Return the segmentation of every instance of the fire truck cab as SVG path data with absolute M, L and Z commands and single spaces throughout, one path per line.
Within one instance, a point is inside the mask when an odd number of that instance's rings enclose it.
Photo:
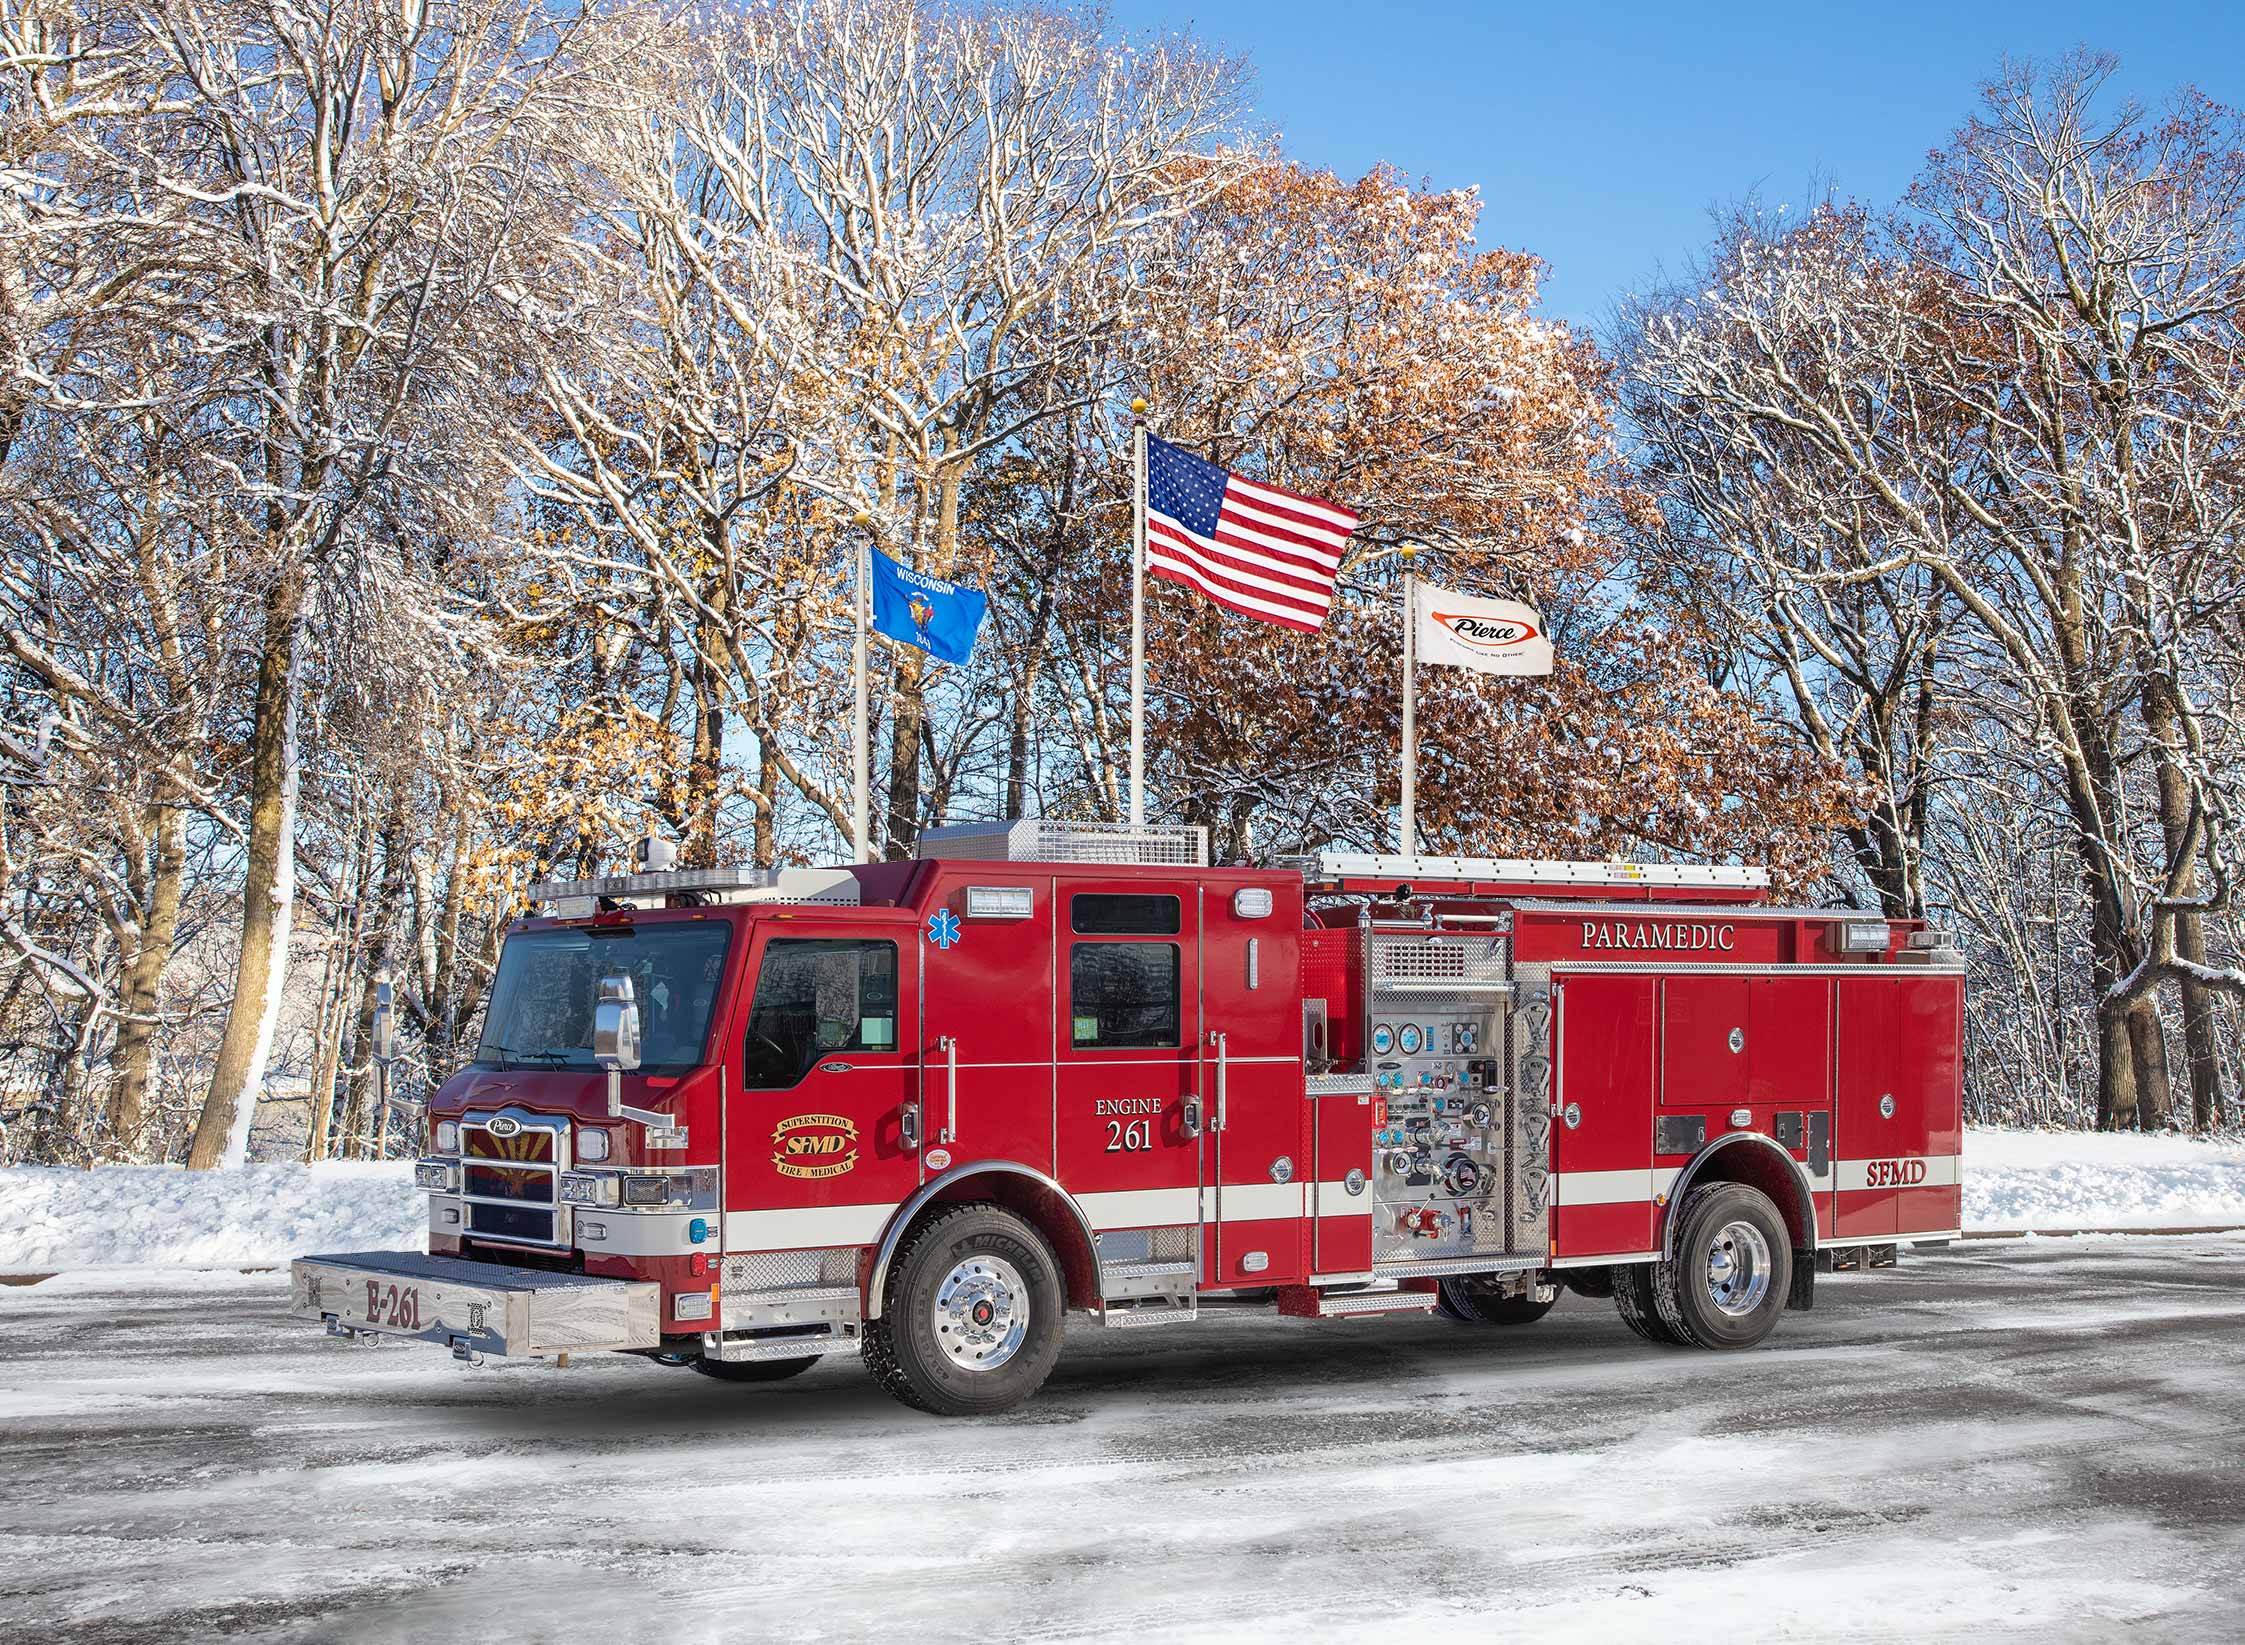
M 1958 1232 L 1962 959 L 1933 931 L 1848 910 L 1772 907 L 1758 869 L 1322 855 L 1269 867 L 1209 867 L 1200 830 L 1027 822 L 930 830 L 920 858 L 834 869 L 656 872 L 541 886 L 505 944 L 474 1059 L 434 1096 L 417 1182 L 429 1198 L 428 1250 L 308 1256 L 294 1263 L 296 1309 L 337 1332 L 417 1336 L 466 1357 L 625 1349 L 731 1381 L 772 1381 L 852 1351 L 905 1403 L 947 1415 L 1007 1409 L 1043 1383 L 1072 1313 L 1113 1329 L 1188 1323 L 1215 1309 L 1263 1308 L 1303 1320 L 1436 1311 L 1475 1327 L 1531 1323 L 1567 1288 L 1604 1298 L 1646 1339 L 1705 1348 L 1750 1347 L 1811 1297 L 1819 1267 L 1890 1265 L 1899 1244 Z

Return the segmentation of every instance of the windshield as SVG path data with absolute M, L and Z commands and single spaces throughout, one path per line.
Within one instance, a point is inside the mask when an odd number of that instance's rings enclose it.
M 653 1072 L 682 1071 L 702 1063 L 730 934 L 730 925 L 720 922 L 667 922 L 628 927 L 524 931 L 507 938 L 500 960 L 475 1063 L 489 1068 L 598 1068 L 592 1053 L 593 1014 L 599 978 L 618 973 L 631 977 L 641 1019 L 641 1070 Z

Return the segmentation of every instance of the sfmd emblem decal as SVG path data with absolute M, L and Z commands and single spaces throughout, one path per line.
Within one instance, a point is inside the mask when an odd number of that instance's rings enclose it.
M 781 1175 L 797 1179 L 819 1180 L 837 1177 L 853 1169 L 858 1159 L 858 1127 L 845 1116 L 819 1113 L 794 1116 L 781 1120 L 774 1129 L 772 1163 Z

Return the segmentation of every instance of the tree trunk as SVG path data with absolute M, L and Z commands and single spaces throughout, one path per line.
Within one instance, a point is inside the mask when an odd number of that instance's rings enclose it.
M 2202 1133 L 2222 1125 L 2227 1107 L 2214 995 L 2195 982 L 2185 981 L 2182 986 L 2185 1039 L 2192 1094 L 2193 1127 Z M 2203 924 L 2197 915 L 2185 915 L 2177 920 L 2176 943 L 2177 955 L 2187 963 L 2202 966 L 2208 962 Z
M 760 735 L 757 769 L 756 803 L 751 858 L 753 866 L 766 869 L 776 866 L 776 816 L 780 779 L 779 763 L 764 746 L 765 739 Z
M 373 816 L 369 813 L 360 834 L 350 885 L 350 903 L 332 990 L 322 999 L 323 1034 L 315 1050 L 311 1111 L 307 1132 L 306 1162 L 315 1163 L 328 1158 L 334 1115 L 334 1093 L 340 1070 L 351 981 L 356 972 L 358 949 L 364 933 L 368 897 L 371 893 L 375 837 Z M 393 816 L 399 802 L 393 798 Z
M 896 646 L 892 693 L 889 794 L 885 830 L 887 855 L 892 859 L 910 856 L 915 848 L 920 804 L 920 730 L 925 711 L 923 653 L 910 647 Z
M 137 1156 L 151 1078 L 162 983 L 168 965 L 182 901 L 186 847 L 185 812 L 175 805 L 152 806 L 155 853 L 137 946 L 125 975 L 121 1003 L 123 1015 L 114 1051 L 109 1119 L 111 1132 L 130 1156 Z
M 2141 709 L 2155 766 L 2160 821 L 2169 865 L 2183 862 L 2183 875 L 2177 882 L 2179 894 L 2187 899 L 2196 893 L 2195 863 L 2184 860 L 2190 851 L 2191 794 L 2188 779 L 2173 755 L 2180 731 L 2173 681 L 2156 670 L 2146 677 Z M 2185 978 L 2180 988 L 2194 1123 L 2201 1131 L 2216 1124 L 2223 1105 L 2222 1074 L 2213 998 L 2199 982 Z M 2203 920 L 2197 913 L 2175 914 L 2175 954 L 2188 963 L 2203 965 L 2207 956 Z
M 307 591 L 305 570 L 291 565 L 267 595 L 252 727 L 249 836 L 235 989 L 208 1090 L 189 1151 L 189 1169 L 241 1164 L 267 1065 L 286 980 L 295 887 L 294 831 L 299 779 L 298 727 L 301 636 Z
M 681 866 L 692 868 L 716 867 L 723 782 L 723 741 L 726 717 L 725 637 L 712 619 L 703 618 L 694 625 L 695 656 L 689 679 L 693 698 L 692 738 L 683 799 Z M 721 613 L 726 607 L 726 591 L 720 582 L 704 596 Z M 721 536 L 722 526 L 712 529 L 712 538 Z
M 2103 982 L 2099 984 L 2100 1003 L 2097 1010 L 2098 1062 L 2097 1128 L 2108 1131 L 2134 1127 L 2136 1102 L 2131 1041 L 2127 1012 L 2103 999 Z
M 391 963 L 398 914 L 405 902 L 409 852 L 405 840 L 406 821 L 402 799 L 385 825 L 382 839 L 384 870 L 376 900 L 362 927 L 362 979 L 359 1001 L 348 1040 L 351 1066 L 343 1119 L 337 1135 L 338 1151 L 349 1157 L 357 1153 L 372 1098 L 372 1075 L 367 1065 L 376 1003 L 377 978 Z
M 2172 1094 L 2164 1027 L 2155 996 L 2138 999 L 2127 1011 L 2132 1070 L 2136 1091 L 2135 1121 L 2139 1128 L 2147 1131 L 2163 1129 L 2172 1124 Z

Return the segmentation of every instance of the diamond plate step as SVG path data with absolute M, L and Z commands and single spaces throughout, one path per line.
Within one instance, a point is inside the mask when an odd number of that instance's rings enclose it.
M 1425 1289 L 1379 1291 L 1333 1294 L 1304 1287 L 1289 1287 L 1281 1293 L 1280 1313 L 1288 1317 L 1312 1318 L 1363 1317 L 1390 1314 L 1431 1312 L 1436 1304 L 1436 1291 L 1430 1286 Z
M 1188 1322 L 1198 1318 L 1197 1304 L 1191 1298 L 1181 1302 L 1159 1302 L 1143 1303 L 1128 1307 L 1105 1306 L 1097 1314 L 1101 1324 L 1108 1329 L 1140 1328 Z

